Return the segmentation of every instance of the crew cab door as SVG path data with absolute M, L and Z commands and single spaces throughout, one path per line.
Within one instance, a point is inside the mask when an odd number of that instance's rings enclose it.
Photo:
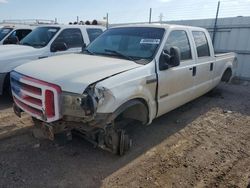
M 65 29 L 59 34 L 51 45 L 50 51 L 52 56 L 54 55 L 58 55 L 70 53 L 74 53 L 81 52 L 84 41 L 81 30 L 78 28 L 68 28 L 70 29 Z
M 194 30 L 193 32 L 192 30 L 192 36 L 193 36 L 196 55 L 197 61 L 196 60 L 197 73 L 195 77 L 195 83 L 193 95 L 194 98 L 198 97 L 204 94 L 209 91 L 212 87 L 213 86 L 212 84 L 214 75 L 215 65 L 215 60 L 213 52 L 213 48 L 211 48 L 212 44 L 208 33 L 203 31 Z
M 158 116 L 163 114 L 174 109 L 179 106 L 189 101 L 192 97 L 192 88 L 194 84 L 194 78 L 196 74 L 195 62 L 194 53 L 191 47 L 190 34 L 187 30 L 174 30 L 170 32 L 164 47 L 164 50 L 169 52 L 171 47 L 178 47 L 180 51 L 180 65 L 175 67 L 170 67 L 165 70 L 158 70 Z

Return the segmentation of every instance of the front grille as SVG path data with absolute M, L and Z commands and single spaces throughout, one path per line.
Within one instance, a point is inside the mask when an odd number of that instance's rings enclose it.
M 61 94 L 61 89 L 59 86 L 39 80 L 29 77 L 13 71 L 11 74 L 11 85 L 13 98 L 16 105 L 24 111 L 28 113 L 32 116 L 43 121 L 52 122 L 60 119 L 59 103 L 59 99 Z

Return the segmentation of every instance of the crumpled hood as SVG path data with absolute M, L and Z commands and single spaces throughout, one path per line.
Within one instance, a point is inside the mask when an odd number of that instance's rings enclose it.
M 30 77 L 58 85 L 64 91 L 82 94 L 87 86 L 98 81 L 116 74 L 132 69 L 142 66 L 132 61 L 114 58 L 105 57 L 101 56 L 97 56 L 78 54 L 72 54 L 66 55 L 52 57 L 31 62 L 16 68 L 15 71 Z
M 28 46 L 20 45 L 1 45 L 0 48 L 0 60 L 6 59 L 10 59 L 14 57 L 16 58 L 21 57 L 22 57 L 27 54 L 28 55 L 32 54 L 31 53 L 36 51 L 36 49 L 32 47 Z

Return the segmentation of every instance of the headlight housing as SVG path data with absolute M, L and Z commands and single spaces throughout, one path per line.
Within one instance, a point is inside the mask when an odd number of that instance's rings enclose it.
M 62 95 L 62 102 L 61 106 L 62 106 L 61 110 L 63 115 L 66 115 L 80 117 L 84 117 L 86 115 L 82 107 L 82 101 L 86 99 L 87 96 L 84 93 L 83 95 L 72 93 L 67 92 L 63 92 Z

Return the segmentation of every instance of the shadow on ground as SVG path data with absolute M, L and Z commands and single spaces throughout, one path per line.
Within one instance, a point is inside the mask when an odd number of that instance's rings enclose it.
M 0 94 L 0 110 L 4 110 L 13 106 L 12 105 L 13 102 L 11 97 L 6 95 L 2 96 Z
M 43 141 L 37 146 L 38 141 L 34 139 L 31 135 L 24 135 L 5 140 L 0 143 L 0 187 L 7 185 L 11 187 L 99 187 L 104 179 L 125 166 L 169 137 L 184 128 L 191 122 L 214 107 L 219 107 L 226 110 L 233 110 L 246 113 L 246 110 L 239 108 L 234 109 L 235 97 L 236 89 L 229 89 L 230 86 L 221 86 L 212 92 L 165 115 L 155 120 L 152 125 L 147 127 L 135 125 L 131 136 L 134 142 L 132 150 L 129 153 L 122 157 L 115 156 L 111 154 L 98 149 L 94 149 L 92 145 L 85 141 L 79 138 L 74 138 L 72 142 L 66 145 L 61 147 L 47 141 Z M 244 106 L 241 108 L 249 108 Z

